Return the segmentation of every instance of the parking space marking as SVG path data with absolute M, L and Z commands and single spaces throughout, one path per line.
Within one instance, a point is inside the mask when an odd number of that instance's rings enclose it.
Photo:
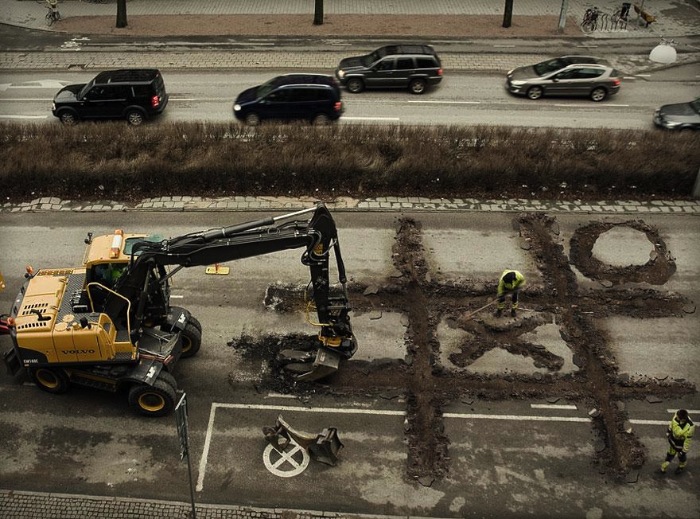
M 218 409 L 267 410 L 331 414 L 358 414 L 384 416 L 406 416 L 406 411 L 320 407 L 315 408 L 296 406 L 253 404 L 240 404 L 218 403 L 212 403 L 199 469 L 196 491 L 201 492 L 206 471 L 213 433 L 216 411 Z M 588 423 L 592 421 L 591 417 L 540 416 L 536 415 L 504 415 L 469 413 L 443 413 L 444 418 L 449 418 L 473 420 L 477 419 L 494 420 L 563 422 Z M 629 423 L 637 425 L 667 425 L 669 420 L 656 420 L 630 419 Z M 551 409 L 570 409 L 576 406 L 563 405 L 531 404 L 532 408 Z M 699 411 L 689 409 L 689 413 L 700 413 Z M 668 410 L 672 413 L 676 410 Z
M 310 460 L 310 454 L 292 439 L 287 449 L 283 452 L 278 451 L 269 443 L 263 453 L 263 460 L 266 468 L 274 475 L 285 478 L 293 477 L 301 473 L 308 467 Z M 272 458 L 275 455 L 279 457 L 273 463 Z M 297 456 L 302 456 L 299 462 Z
M 198 478 L 196 488 L 197 493 L 203 491 L 203 484 L 213 432 L 213 427 L 217 408 L 228 409 L 261 410 L 293 411 L 297 412 L 350 414 L 366 414 L 371 415 L 404 416 L 406 411 L 375 410 L 367 409 L 319 408 L 312 408 L 297 406 L 269 405 L 253 404 L 240 404 L 212 403 L 205 439 L 202 456 L 200 460 Z

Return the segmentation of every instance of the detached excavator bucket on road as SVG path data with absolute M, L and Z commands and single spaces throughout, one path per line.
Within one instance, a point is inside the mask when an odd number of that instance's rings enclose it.
M 292 441 L 307 451 L 313 460 L 332 466 L 337 464 L 339 451 L 344 446 L 338 437 L 336 428 L 325 428 L 322 432 L 315 435 L 299 431 L 293 428 L 279 415 L 274 427 L 263 427 L 263 433 L 267 441 L 279 452 L 284 452 Z

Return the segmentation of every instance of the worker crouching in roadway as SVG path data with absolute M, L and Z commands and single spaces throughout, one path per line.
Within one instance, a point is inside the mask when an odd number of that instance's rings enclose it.
M 677 454 L 680 463 L 674 473 L 678 474 L 682 473 L 685 469 L 687 462 L 687 454 L 691 444 L 691 440 L 695 430 L 695 426 L 685 409 L 681 409 L 676 412 L 667 429 L 666 435 L 669 443 L 669 447 L 665 461 L 661 464 L 660 473 L 665 474 L 671 462 Z
M 510 293 L 512 302 L 510 315 L 516 318 L 518 305 L 518 295 L 520 290 L 525 286 L 526 282 L 525 277 L 518 270 L 505 270 L 500 277 L 497 290 L 498 304 L 495 316 L 500 317 L 505 307 L 506 296 Z

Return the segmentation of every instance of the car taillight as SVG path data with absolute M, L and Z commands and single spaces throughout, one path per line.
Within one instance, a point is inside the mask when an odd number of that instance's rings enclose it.
M 443 75 L 443 71 L 441 68 L 437 70 L 437 74 L 438 76 L 442 76 Z
M 337 113 L 338 112 L 342 110 L 342 103 L 341 101 L 334 103 L 334 109 Z
M 621 80 L 619 79 L 613 79 L 613 86 L 620 86 L 621 82 Z
M 156 108 L 159 106 L 160 102 L 159 98 L 157 95 L 153 95 L 155 96 L 152 96 L 151 101 L 152 108 Z

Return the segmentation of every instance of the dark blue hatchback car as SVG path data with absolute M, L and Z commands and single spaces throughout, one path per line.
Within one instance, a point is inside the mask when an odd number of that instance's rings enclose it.
M 289 121 L 294 120 L 306 120 L 318 125 L 327 124 L 338 119 L 342 114 L 344 109 L 338 84 L 333 76 L 318 74 L 289 74 L 275 77 L 263 84 L 246 90 L 239 94 L 233 106 L 234 116 L 249 125 L 254 126 L 265 120 Z

